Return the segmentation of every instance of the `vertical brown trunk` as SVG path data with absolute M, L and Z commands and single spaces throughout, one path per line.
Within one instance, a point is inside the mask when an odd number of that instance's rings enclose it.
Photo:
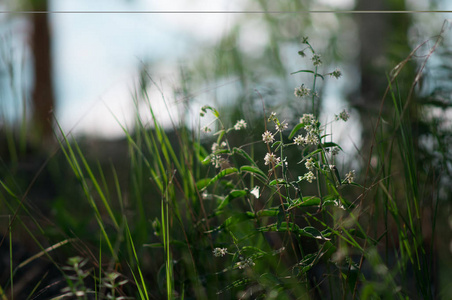
M 51 41 L 48 19 L 48 14 L 44 13 L 34 13 L 32 16 L 33 31 L 31 41 L 32 45 L 32 53 L 34 61 L 34 84 L 32 96 L 33 110 L 32 122 L 39 137 L 48 142 L 53 136 L 52 129 L 52 112 L 54 105 L 54 99 L 52 79 Z M 47 0 L 31 0 L 33 11 L 47 11 Z
M 361 82 L 359 92 L 359 96 L 352 100 L 353 106 L 359 111 L 362 125 L 362 144 L 361 153 L 365 158 L 363 162 L 366 163 L 370 149 L 371 142 L 383 95 L 388 83 L 386 75 L 400 62 L 409 54 L 410 50 L 407 39 L 407 33 L 410 23 L 410 15 L 402 14 L 371 13 L 357 14 L 357 21 L 359 32 L 359 36 L 360 58 L 359 63 L 361 74 Z M 380 11 L 405 10 L 405 5 L 403 0 L 393 1 L 380 1 L 358 0 L 356 10 L 365 11 Z M 386 116 L 390 102 L 386 99 L 382 112 L 383 116 L 390 118 L 390 116 Z

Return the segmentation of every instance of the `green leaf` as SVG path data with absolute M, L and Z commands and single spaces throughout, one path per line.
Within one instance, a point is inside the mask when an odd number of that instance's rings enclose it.
M 301 199 L 297 199 L 290 205 L 288 209 L 292 209 L 296 207 L 305 207 L 316 206 L 320 205 L 320 198 L 312 196 L 306 196 Z
M 258 282 L 263 286 L 276 286 L 281 285 L 281 282 L 278 277 L 273 274 L 269 273 L 265 273 L 259 276 Z
M 225 169 L 220 172 L 207 183 L 203 188 L 204 189 L 212 184 L 216 182 L 220 179 L 226 176 L 231 174 L 239 172 L 237 168 L 228 168 L 226 169 Z
M 323 143 L 322 146 L 324 148 L 338 147 L 339 149 L 343 150 L 339 145 L 333 142 L 325 142 L 327 143 Z
M 292 139 L 298 130 L 299 130 L 304 127 L 304 124 L 302 123 L 300 123 L 296 125 L 292 130 L 289 136 L 289 139 Z
M 204 188 L 208 185 L 211 180 L 211 178 L 204 178 L 206 179 L 202 179 L 197 182 L 196 185 L 199 191 L 200 190 Z
M 231 200 L 242 197 L 248 194 L 248 191 L 244 190 L 234 190 L 230 192 L 228 196 L 224 198 L 224 199 L 220 204 L 217 209 L 217 210 L 221 210 L 222 209 L 229 204 Z
M 304 236 L 311 237 L 316 239 L 325 240 L 327 241 L 331 239 L 324 237 L 322 233 L 317 229 L 311 226 L 306 226 L 308 227 L 303 228 L 299 234 Z
M 363 186 L 357 183 L 353 182 L 348 185 L 350 185 L 362 188 L 365 188 Z
M 308 226 L 304 228 L 300 228 L 299 226 L 294 223 L 290 222 L 283 222 L 281 223 L 277 222 L 279 223 L 269 225 L 267 226 L 258 228 L 259 231 L 263 231 L 266 232 L 270 231 L 283 232 L 288 231 L 299 234 L 299 235 L 313 238 L 326 241 L 330 240 L 330 239 L 326 237 L 317 229 L 311 226 Z
M 273 147 L 277 146 L 275 150 L 273 151 L 277 151 L 279 148 L 281 144 L 281 141 L 276 141 L 276 142 L 272 144 L 271 148 L 275 148 Z
M 301 270 L 299 270 L 303 273 L 305 273 L 308 271 L 315 265 L 317 254 L 308 254 L 306 255 L 305 255 L 303 260 L 299 262 L 300 267 L 301 265 Z
M 258 217 L 262 217 L 277 216 L 279 213 L 279 209 L 277 208 L 269 208 L 271 209 L 266 209 L 258 211 L 256 214 Z
M 284 184 L 288 183 L 284 180 L 280 178 L 273 180 L 267 185 L 272 186 L 280 184 Z
M 294 223 L 290 222 L 284 222 L 280 224 L 276 223 L 271 224 L 267 226 L 258 228 L 259 231 L 268 232 L 273 232 L 271 231 L 278 232 L 282 232 L 289 231 L 293 232 L 298 233 L 300 230 L 299 226 Z M 278 213 L 279 215 L 279 210 Z
M 257 167 L 245 165 L 245 166 L 240 167 L 240 173 L 245 172 L 249 172 L 259 176 L 262 177 L 263 180 L 266 181 L 268 180 L 267 175 L 261 170 Z
M 230 226 L 247 220 L 254 219 L 255 215 L 251 212 L 244 212 L 246 213 L 242 213 L 234 215 L 225 220 L 221 225 L 211 230 L 204 232 L 206 233 L 210 233 L 217 232 Z
M 320 74 L 313 72 L 315 71 L 309 70 L 300 70 L 298 71 L 297 71 L 290 73 L 291 75 L 299 73 L 309 73 L 313 74 L 318 77 L 322 78 L 324 81 L 324 77 Z
M 327 259 L 331 258 L 332 255 L 337 251 L 337 247 L 329 241 L 326 241 L 322 247 L 323 255 L 325 259 Z
M 207 110 L 213 111 L 212 112 L 216 118 L 219 118 L 219 112 L 214 108 L 210 106 L 206 105 L 202 107 L 202 110 L 205 114 Z
M 257 166 L 253 159 L 243 150 L 239 148 L 234 148 L 232 152 L 235 154 L 236 153 L 240 155 L 246 159 L 250 162 L 255 166 L 257 167 Z
M 299 164 L 303 162 L 307 159 L 322 151 L 322 149 L 316 149 L 315 151 L 308 153 L 310 154 L 305 155 L 303 159 L 299 162 L 297 163 Z M 305 149 L 307 149 L 306 147 Z

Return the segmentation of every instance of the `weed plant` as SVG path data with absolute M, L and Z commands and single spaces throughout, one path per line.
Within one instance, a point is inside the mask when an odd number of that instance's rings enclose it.
M 384 97 L 392 101 L 394 115 L 384 127 L 377 124 L 366 169 L 355 171 L 337 163 L 337 155 L 343 150 L 328 130 L 337 122 L 347 122 L 350 116 L 346 109 L 336 114 L 330 123 L 319 119 L 319 81 L 340 79 L 341 73 L 338 69 L 322 75 L 319 71 L 323 60 L 305 37 L 299 55 L 311 57 L 312 67 L 293 72 L 313 76 L 312 87 L 301 84 L 293 91 L 298 102 L 309 102 L 311 108 L 294 122 L 263 106 L 265 129 L 252 142 L 244 144 L 236 137 L 250 129 L 247 120 L 239 119 L 232 127 L 226 127 L 220 110 L 208 105 L 202 107 L 200 115 L 212 114 L 214 119 L 196 132 L 183 126 L 175 127 L 171 135 L 156 119 L 145 88 L 135 95 L 134 102 L 146 101 L 153 121 L 151 130 L 137 114 L 134 131 L 124 128 L 128 149 L 130 180 L 124 184 L 119 178 L 124 171 L 113 164 L 105 166 L 88 161 L 78 141 L 60 131 L 58 148 L 75 177 L 72 192 L 80 212 L 90 215 L 88 223 L 73 221 L 69 229 L 63 229 L 77 212 L 72 208 L 59 206 L 58 214 L 69 217 L 43 224 L 37 219 L 26 199 L 28 194 L 16 187 L 14 177 L 1 177 L 1 204 L 12 216 L 0 245 L 9 243 L 9 279 L 0 284 L 0 299 L 13 298 L 17 272 L 39 260 L 48 260 L 60 275 L 48 282 L 37 281 L 27 296 L 31 299 L 42 299 L 52 284 L 58 286 L 54 299 L 72 298 L 83 299 L 319 299 L 432 299 L 440 293 L 434 289 L 434 253 L 432 245 L 435 234 L 436 213 L 428 221 L 432 223 L 430 245 L 424 238 L 423 210 L 428 184 L 421 185 L 417 168 L 415 145 L 407 113 L 422 66 L 407 94 L 399 86 L 397 77 L 407 62 L 414 57 L 416 50 L 388 76 L 388 88 Z M 20 227 L 41 251 L 19 264 L 15 263 L 13 247 L 14 234 Z M 394 173 L 402 174 L 402 181 Z M 425 61 L 436 48 L 436 43 Z

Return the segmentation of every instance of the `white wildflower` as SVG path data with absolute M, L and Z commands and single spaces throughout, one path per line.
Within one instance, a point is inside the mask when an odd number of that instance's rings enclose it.
M 318 127 L 313 125 L 306 125 L 305 127 L 305 131 L 306 130 L 308 135 L 316 135 L 320 134 L 320 131 Z
M 333 72 L 329 73 L 329 75 L 336 78 L 337 79 L 341 77 L 342 75 L 341 71 L 338 69 L 334 70 Z
M 305 138 L 301 135 L 299 135 L 293 139 L 295 144 L 300 145 L 305 145 L 306 143 Z
M 313 171 L 315 166 L 314 160 L 312 157 L 308 159 L 307 160 L 305 164 L 305 166 L 308 170 Z
M 218 143 L 214 142 L 211 147 L 212 154 L 213 153 L 214 153 L 218 151 L 223 150 L 227 145 L 225 141 L 224 141 L 219 145 Z
M 226 255 L 227 253 L 227 248 L 215 248 L 213 251 L 214 256 L 217 257 L 222 257 Z
M 255 265 L 254 261 L 250 258 L 245 259 L 245 261 L 241 256 L 241 261 L 240 261 L 236 263 L 236 267 L 240 269 L 245 269 L 247 267 L 251 267 Z
M 274 112 L 272 112 L 269 117 L 268 119 L 269 123 L 271 121 L 276 122 L 277 118 L 276 117 L 276 113 Z
M 344 180 L 348 182 L 349 184 L 353 182 L 354 180 L 355 174 L 355 170 L 351 170 L 351 171 L 347 173 Z
M 313 61 L 313 65 L 316 66 L 320 66 L 322 64 L 321 57 L 319 54 L 314 54 L 311 59 Z
M 300 87 L 295 88 L 294 93 L 295 96 L 301 98 L 305 96 L 308 96 L 310 92 L 310 89 L 305 87 L 303 83 Z
M 335 115 L 335 119 L 338 120 L 342 119 L 345 123 L 350 117 L 350 114 L 344 109 L 339 115 Z
M 317 136 L 318 135 L 313 134 L 310 132 L 309 131 L 305 138 L 305 142 L 308 144 L 313 145 L 317 145 L 319 144 L 319 140 Z
M 332 155 L 336 155 L 339 154 L 340 149 L 338 148 L 340 147 L 333 147 L 331 151 Z
M 313 183 L 311 182 L 316 179 L 316 178 L 313 172 L 311 171 L 310 171 L 307 173 L 302 177 L 300 175 L 299 180 L 305 180 L 309 182 L 309 183 Z
M 259 190 L 259 186 L 255 186 L 250 192 L 251 194 L 255 196 L 255 198 L 259 198 L 260 197 Z
M 303 114 L 303 116 L 304 117 L 300 118 L 300 123 L 307 125 L 309 124 L 314 125 L 318 122 L 313 114 Z
M 211 147 L 211 149 L 212 153 L 213 153 L 220 149 L 220 147 L 218 143 L 214 142 Z
M 275 126 L 276 130 L 281 132 L 288 128 L 288 123 L 284 121 L 282 123 L 278 124 L 279 123 L 275 124 Z
M 246 128 L 247 125 L 246 122 L 242 119 L 238 121 L 237 122 L 234 126 L 234 129 L 237 130 L 241 130 L 242 128 Z
M 264 159 L 265 163 L 265 165 L 274 164 L 278 164 L 280 162 L 280 158 L 278 157 L 276 157 L 276 155 L 272 153 L 267 153 Z
M 215 168 L 219 168 L 221 167 L 222 159 L 220 155 L 211 155 L 211 162 L 213 166 L 214 164 Z
M 266 131 L 262 134 L 262 138 L 264 142 L 268 144 L 273 142 L 274 141 L 274 137 L 271 132 L 267 130 L 268 131 Z

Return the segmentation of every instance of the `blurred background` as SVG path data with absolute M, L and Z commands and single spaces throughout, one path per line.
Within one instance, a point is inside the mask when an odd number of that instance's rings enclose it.
M 442 13 L 382 14 L 322 13 L 304 13 L 300 11 L 362 10 L 367 11 L 441 10 L 452 9 L 449 1 L 388 1 L 377 4 L 372 1 L 299 1 L 292 3 L 269 4 L 258 1 L 174 1 L 170 4 L 138 0 L 98 1 L 78 1 L 24 0 L 20 1 L 2 1 L 0 14 L 2 44 L 0 62 L 1 108 L 3 124 L 19 123 L 25 114 L 27 122 L 36 122 L 45 135 L 50 135 L 49 111 L 53 112 L 64 131 L 93 136 L 116 137 L 124 135 L 114 116 L 127 125 L 132 125 L 135 112 L 132 95 L 143 76 L 150 76 L 161 89 L 174 119 L 180 117 L 182 102 L 196 102 L 188 109 L 195 113 L 204 102 L 217 101 L 222 104 L 232 104 L 245 95 L 250 96 L 256 90 L 261 93 L 272 92 L 274 103 L 289 96 L 294 87 L 304 80 L 303 76 L 292 76 L 289 74 L 308 64 L 296 54 L 301 48 L 301 37 L 309 36 L 311 43 L 324 58 L 325 72 L 340 68 L 344 76 L 339 82 L 323 88 L 328 114 L 349 106 L 359 109 L 368 105 L 378 105 L 381 89 L 386 83 L 383 74 L 389 71 L 409 53 L 411 49 L 427 39 L 439 33 L 442 24 L 450 15 Z M 155 108 L 160 112 L 163 122 L 168 122 L 168 110 L 163 103 L 160 91 L 150 90 Z M 23 11 L 54 11 L 48 14 L 30 14 Z M 248 11 L 253 13 L 234 13 Z

